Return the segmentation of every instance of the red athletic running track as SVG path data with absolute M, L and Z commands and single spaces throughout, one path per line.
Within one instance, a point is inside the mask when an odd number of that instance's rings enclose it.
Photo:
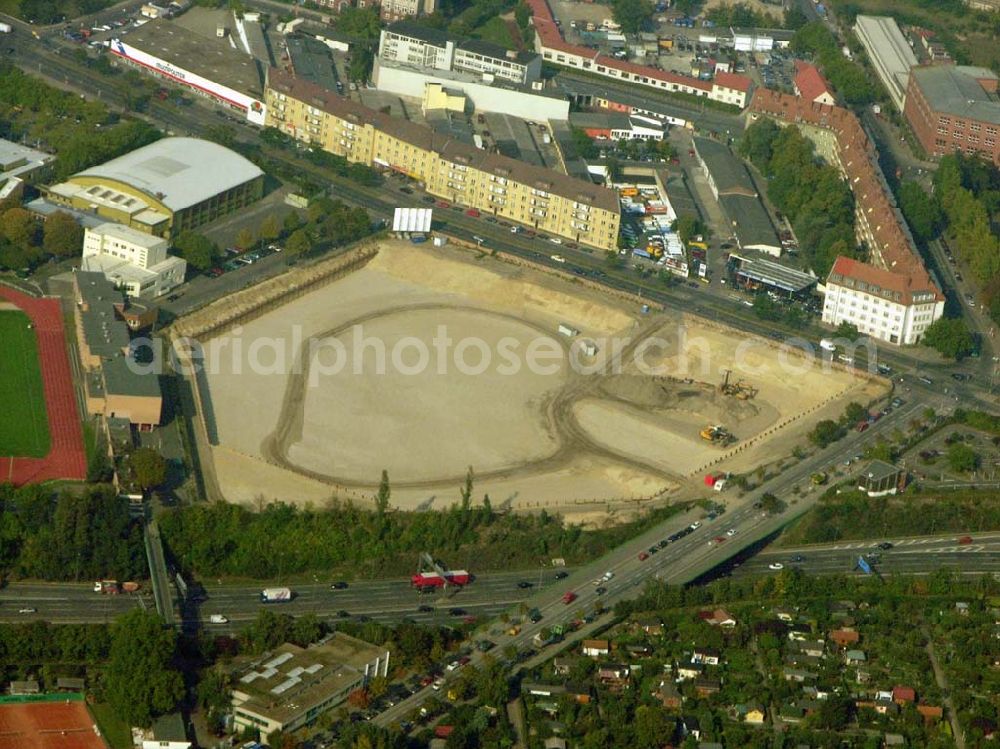
M 0 482 L 11 482 L 17 486 L 54 479 L 71 479 L 82 480 L 86 478 L 87 464 L 82 434 L 67 351 L 60 304 L 57 299 L 37 299 L 0 284 L 0 298 L 11 302 L 24 311 L 32 321 L 37 339 L 51 444 L 49 453 L 44 458 L 6 457 L 0 459 Z

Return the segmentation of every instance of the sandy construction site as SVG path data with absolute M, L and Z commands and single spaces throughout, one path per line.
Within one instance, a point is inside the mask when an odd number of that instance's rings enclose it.
M 879 391 L 879 384 L 844 372 L 805 371 L 805 361 L 766 342 L 667 313 L 642 314 L 638 306 L 573 281 L 462 250 L 418 247 L 388 240 L 367 265 L 206 344 L 207 394 L 219 444 L 212 448 L 216 477 L 227 500 L 243 502 L 265 499 L 319 503 L 332 496 L 362 500 L 370 499 L 384 469 L 390 474 L 393 504 L 406 508 L 443 508 L 457 501 L 468 467 L 474 470 L 476 500 L 489 493 L 493 505 L 528 510 L 546 506 L 564 511 L 666 496 L 695 485 L 705 471 L 742 470 L 788 455 L 817 419 L 838 416 L 847 400 L 866 402 Z M 733 439 L 716 444 L 701 438 L 700 431 L 711 425 L 723 425 Z M 752 396 L 745 399 L 719 391 L 726 373 Z

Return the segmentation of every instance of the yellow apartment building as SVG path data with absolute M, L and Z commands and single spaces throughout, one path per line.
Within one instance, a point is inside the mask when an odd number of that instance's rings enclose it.
M 465 206 L 563 238 L 606 250 L 616 249 L 621 211 L 615 191 L 481 149 L 434 132 L 425 126 L 376 111 L 273 67 L 269 72 L 265 95 L 267 106 L 267 125 L 350 161 L 400 172 L 424 184 L 427 192 L 458 205 Z

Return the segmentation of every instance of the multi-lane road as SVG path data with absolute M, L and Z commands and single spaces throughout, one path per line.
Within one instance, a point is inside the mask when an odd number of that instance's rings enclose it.
M 911 537 L 893 537 L 767 549 L 743 563 L 731 572 L 735 576 L 768 574 L 773 563 L 781 564 L 786 568 L 799 568 L 810 574 L 863 573 L 858 570 L 858 558 L 875 553 L 879 559 L 870 566 L 882 574 L 927 574 L 940 569 L 969 574 L 1000 573 L 1000 532 L 970 532 Z M 892 543 L 892 548 L 883 550 L 878 548 L 879 543 Z
M 865 433 L 852 432 L 847 438 L 806 458 L 765 483 L 756 491 L 741 498 L 724 494 L 728 507 L 727 512 L 710 521 L 702 510 L 694 510 L 659 524 L 592 563 L 580 567 L 559 586 L 549 586 L 524 602 L 527 606 L 539 609 L 543 617 L 539 622 L 524 621 L 519 632 L 513 636 L 498 628 L 490 630 L 490 639 L 505 652 L 510 646 L 521 652 L 531 649 L 533 637 L 545 627 L 574 620 L 580 610 L 590 611 L 598 599 L 608 607 L 618 601 L 639 596 L 647 580 L 655 579 L 675 585 L 694 581 L 746 548 L 772 535 L 791 520 L 809 510 L 822 494 L 811 485 L 810 476 L 817 471 L 839 465 L 856 455 L 862 439 L 876 439 L 912 418 L 933 401 L 928 397 L 905 404 L 874 424 Z M 403 720 L 436 692 L 428 686 L 377 716 L 375 720 L 384 726 Z M 787 507 L 782 513 L 771 515 L 754 506 L 765 491 L 786 499 Z M 692 523 L 700 524 L 688 534 L 653 554 L 648 553 L 663 540 Z M 614 577 L 601 584 L 607 591 L 598 597 L 594 581 L 610 570 Z M 567 590 L 578 596 L 568 605 L 562 601 Z M 475 651 L 471 656 L 474 665 L 484 657 Z M 445 682 L 458 676 L 457 671 L 445 674 Z M 521 619 L 517 611 L 510 611 L 511 618 Z

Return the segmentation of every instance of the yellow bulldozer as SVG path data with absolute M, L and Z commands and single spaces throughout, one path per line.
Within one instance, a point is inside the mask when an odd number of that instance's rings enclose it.
M 724 426 L 718 425 L 708 425 L 700 431 L 700 436 L 703 440 L 711 442 L 718 445 L 725 446 L 736 440 L 734 436 Z

